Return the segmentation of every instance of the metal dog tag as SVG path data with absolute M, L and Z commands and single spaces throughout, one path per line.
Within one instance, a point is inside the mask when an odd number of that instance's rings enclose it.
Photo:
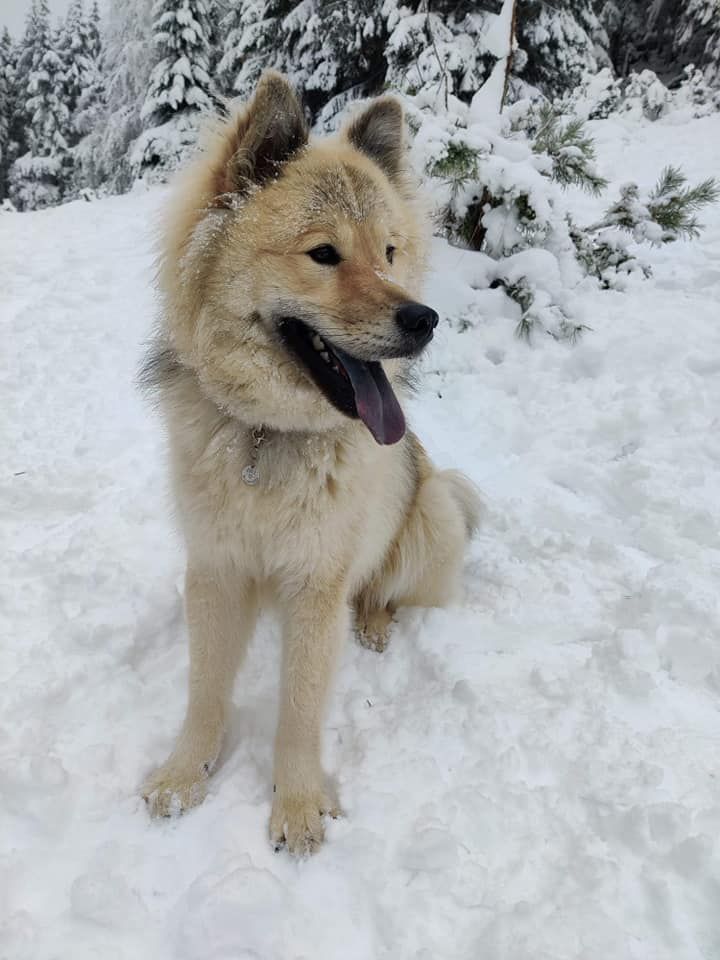
M 257 466 L 253 464 L 249 464 L 242 470 L 241 475 L 243 481 L 247 484 L 252 486 L 258 482 L 259 476 Z

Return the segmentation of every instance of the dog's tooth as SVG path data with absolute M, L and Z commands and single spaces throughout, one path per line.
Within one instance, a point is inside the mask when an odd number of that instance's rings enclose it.
M 318 334 L 314 334 L 312 339 L 312 343 L 315 349 L 319 351 L 322 351 L 324 347 L 324 343 Z
M 325 362 L 329 363 L 330 362 L 330 358 L 329 354 L 325 351 L 324 350 L 321 352 L 321 356 Z

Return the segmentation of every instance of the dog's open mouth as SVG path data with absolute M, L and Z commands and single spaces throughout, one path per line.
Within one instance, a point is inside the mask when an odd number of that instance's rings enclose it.
M 379 361 L 364 361 L 351 356 L 322 337 L 308 325 L 294 318 L 282 320 L 279 329 L 286 345 L 298 358 L 327 399 L 339 410 L 347 416 L 361 419 L 379 444 L 394 444 L 402 438 L 405 432 L 405 420 L 399 402 Z

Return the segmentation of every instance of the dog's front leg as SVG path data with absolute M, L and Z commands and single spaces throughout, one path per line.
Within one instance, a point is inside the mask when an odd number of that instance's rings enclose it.
M 322 725 L 326 700 L 340 646 L 349 626 L 349 612 L 345 591 L 337 584 L 333 587 L 305 588 L 286 602 L 285 613 L 282 688 L 279 719 L 275 749 L 273 800 L 270 828 L 271 841 L 277 846 L 284 841 L 292 853 L 312 852 L 323 840 L 323 814 L 336 815 L 335 805 L 328 795 L 321 759 Z
M 190 565 L 186 575 L 186 611 L 190 645 L 190 663 L 188 704 L 183 726 L 174 749 L 169 758 L 143 785 L 142 792 L 152 815 L 173 815 L 198 804 L 204 799 L 207 778 L 219 755 L 225 729 L 235 676 L 257 617 L 257 600 L 254 587 L 237 576 L 217 571 L 202 571 Z

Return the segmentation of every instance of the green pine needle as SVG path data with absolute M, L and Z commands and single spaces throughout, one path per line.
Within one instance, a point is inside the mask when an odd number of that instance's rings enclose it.
M 594 167 L 596 156 L 593 140 L 585 131 L 583 121 L 575 116 L 563 126 L 558 115 L 550 104 L 545 104 L 540 108 L 537 118 L 539 125 L 532 145 L 535 152 L 548 154 L 552 162 L 551 177 L 563 186 L 576 185 L 595 196 L 607 187 L 607 181 L 595 172 Z
M 681 237 L 694 238 L 699 235 L 701 226 L 695 214 L 701 208 L 720 199 L 720 183 L 713 178 L 709 178 L 692 188 L 686 186 L 688 180 L 678 167 L 668 166 L 662 172 L 657 184 L 649 196 L 648 209 L 653 220 L 661 226 L 666 234 L 662 237 L 665 243 Z
M 446 148 L 445 154 L 431 166 L 429 170 L 430 174 L 449 183 L 455 187 L 459 187 L 478 177 L 478 161 L 480 152 L 464 143 L 460 142 L 449 142 Z

